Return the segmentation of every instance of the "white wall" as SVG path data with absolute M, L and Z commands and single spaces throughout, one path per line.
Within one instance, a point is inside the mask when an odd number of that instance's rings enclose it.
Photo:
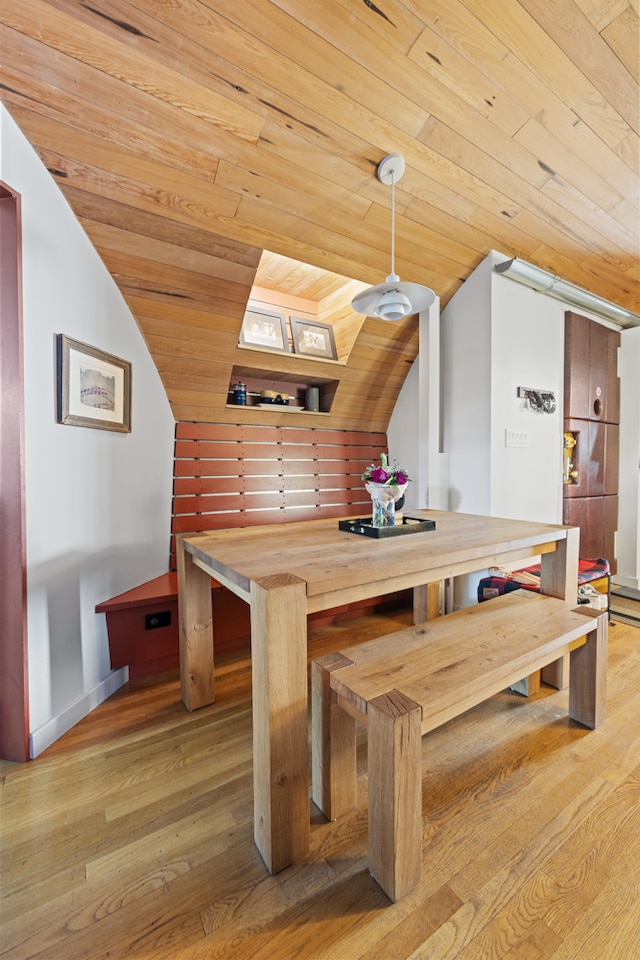
M 440 369 L 440 304 L 438 298 L 431 307 L 419 316 L 420 336 L 419 353 L 410 370 L 397 399 L 387 430 L 390 454 L 407 470 L 411 479 L 406 492 L 406 511 L 425 508 L 448 509 L 448 465 L 446 456 L 442 455 Z
M 458 511 L 560 523 L 562 518 L 561 479 L 562 462 L 563 308 L 559 302 L 544 302 L 533 291 L 495 273 L 492 266 L 504 258 L 493 252 L 483 261 L 450 301 L 443 313 L 444 448 L 450 462 L 450 508 Z M 555 414 L 534 413 L 526 400 L 518 399 L 518 386 L 555 392 L 557 406 Z M 525 447 L 506 446 L 506 430 L 524 437 Z
M 563 410 L 564 374 L 564 315 L 567 305 L 540 294 L 493 271 L 493 264 L 503 257 L 488 257 L 491 274 L 492 334 L 492 401 L 491 514 L 519 519 L 562 524 Z M 550 414 L 535 411 L 526 399 L 517 398 L 518 387 L 532 388 L 555 393 L 556 411 Z M 527 445 L 523 448 L 506 446 L 506 430 L 525 436 Z
M 419 444 L 416 439 L 419 435 L 419 407 L 418 360 L 413 363 L 399 394 L 388 426 L 387 433 L 390 458 L 395 458 L 406 471 L 411 479 L 405 494 L 406 510 L 416 509 L 420 507 L 420 494 L 419 477 L 420 469 Z
M 640 591 L 640 326 L 621 331 L 621 343 L 619 369 L 621 383 L 620 434 L 619 522 L 616 543 L 618 569 L 614 579 L 618 584 Z
M 442 316 L 442 360 L 443 448 L 449 459 L 449 510 L 485 515 L 490 512 L 491 494 L 490 474 L 491 456 L 491 357 L 492 341 L 491 318 L 491 271 L 486 261 L 476 269 L 459 289 L 444 310 Z
M 29 689 L 32 756 L 40 752 L 125 681 L 126 671 L 110 671 L 105 617 L 94 613 L 95 604 L 168 570 L 174 422 L 162 384 L 138 328 L 118 290 L 51 177 L 4 108 L 0 107 L 0 178 L 22 195 L 24 360 Z M 125 434 L 55 423 L 55 334 L 62 333 L 132 362 L 132 433 Z

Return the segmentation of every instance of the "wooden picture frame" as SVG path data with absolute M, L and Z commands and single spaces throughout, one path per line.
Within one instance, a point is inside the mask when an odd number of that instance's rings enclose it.
M 264 310 L 250 306 L 246 311 L 244 316 L 240 334 L 240 345 L 282 352 L 290 352 L 289 347 L 285 315 L 279 312 Z
M 332 326 L 318 322 L 292 316 L 291 322 L 294 350 L 295 354 L 311 357 L 336 360 L 337 354 Z
M 131 392 L 132 372 L 130 363 L 96 348 L 75 340 L 59 333 L 56 339 L 56 411 L 58 423 L 121 432 L 131 432 Z

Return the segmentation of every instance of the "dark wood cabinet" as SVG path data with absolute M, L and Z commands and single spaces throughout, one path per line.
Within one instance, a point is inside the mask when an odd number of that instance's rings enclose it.
M 619 381 L 617 369 L 617 353 L 620 342 L 620 333 L 587 318 L 568 311 L 565 315 L 565 352 L 564 401 L 565 417 L 619 423 Z
M 592 558 L 603 557 L 610 561 L 612 573 L 617 570 L 614 552 L 618 517 L 619 451 L 619 425 L 620 395 L 617 358 L 620 336 L 618 332 L 578 314 L 566 312 L 565 322 L 564 430 L 575 438 L 572 456 L 575 473 L 564 485 L 563 519 L 565 523 L 581 527 L 580 556 Z

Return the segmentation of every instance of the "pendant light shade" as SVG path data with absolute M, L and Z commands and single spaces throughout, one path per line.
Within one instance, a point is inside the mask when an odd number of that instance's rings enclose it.
M 404 158 L 398 154 L 390 154 L 383 158 L 377 169 L 378 180 L 392 188 L 391 271 L 385 283 L 365 289 L 352 300 L 353 309 L 366 316 L 375 316 L 388 321 L 396 321 L 426 309 L 436 301 L 436 295 L 431 289 L 419 284 L 401 281 L 395 271 L 394 259 L 395 247 L 395 184 L 403 175 L 405 168 Z

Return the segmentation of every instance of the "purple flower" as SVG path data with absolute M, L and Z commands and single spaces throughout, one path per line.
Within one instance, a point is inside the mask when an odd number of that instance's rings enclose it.
M 371 471 L 369 479 L 373 482 L 383 484 L 389 479 L 389 475 L 386 470 L 382 467 L 377 467 Z
M 367 468 L 362 475 L 362 480 L 389 486 L 404 486 L 410 481 L 407 472 L 399 466 L 394 458 L 392 466 L 386 453 L 382 453 L 380 458 L 381 466 L 376 466 L 372 463 Z

